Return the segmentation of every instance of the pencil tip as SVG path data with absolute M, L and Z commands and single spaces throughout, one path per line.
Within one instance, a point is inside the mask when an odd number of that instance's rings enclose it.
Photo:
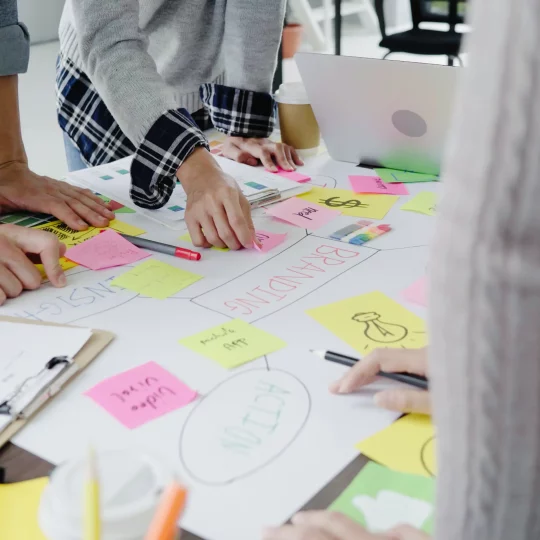
M 94 447 L 90 445 L 88 449 L 88 470 L 90 478 L 96 478 L 97 476 L 97 470 L 96 453 Z

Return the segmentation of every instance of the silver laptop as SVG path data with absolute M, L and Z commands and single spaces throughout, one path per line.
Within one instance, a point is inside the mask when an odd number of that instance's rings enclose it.
M 378 166 L 432 174 L 439 173 L 452 113 L 454 96 L 461 69 L 438 65 L 308 53 L 298 53 L 295 58 L 323 136 L 332 159 L 370 166 Z

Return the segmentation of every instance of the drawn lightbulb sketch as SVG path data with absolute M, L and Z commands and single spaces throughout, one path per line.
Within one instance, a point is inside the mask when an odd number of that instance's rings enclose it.
M 404 326 L 382 321 L 380 319 L 381 315 L 375 312 L 365 312 L 363 313 L 356 313 L 352 318 L 353 321 L 364 324 L 365 326 L 363 330 L 366 337 L 374 342 L 383 343 L 395 343 L 403 340 L 408 334 L 408 329 Z

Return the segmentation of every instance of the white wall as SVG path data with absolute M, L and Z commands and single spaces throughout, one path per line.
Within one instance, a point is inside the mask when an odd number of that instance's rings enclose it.
M 19 20 L 25 23 L 29 29 L 32 43 L 44 42 L 58 39 L 58 25 L 65 0 L 18 0 Z

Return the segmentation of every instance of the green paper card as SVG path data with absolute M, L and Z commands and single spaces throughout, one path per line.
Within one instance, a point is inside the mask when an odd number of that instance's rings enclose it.
M 400 524 L 407 524 L 423 530 L 428 533 L 432 533 L 435 493 L 435 486 L 432 478 L 397 472 L 370 461 L 328 509 L 343 513 L 366 527 L 370 532 L 384 532 Z
M 181 344 L 202 355 L 214 360 L 227 369 L 233 368 L 280 349 L 287 345 L 284 341 L 240 319 L 236 319 L 180 340 Z
M 380 168 L 375 168 L 374 171 L 385 183 L 407 183 L 428 182 L 439 181 L 439 177 L 436 175 L 411 172 L 394 169 Z

